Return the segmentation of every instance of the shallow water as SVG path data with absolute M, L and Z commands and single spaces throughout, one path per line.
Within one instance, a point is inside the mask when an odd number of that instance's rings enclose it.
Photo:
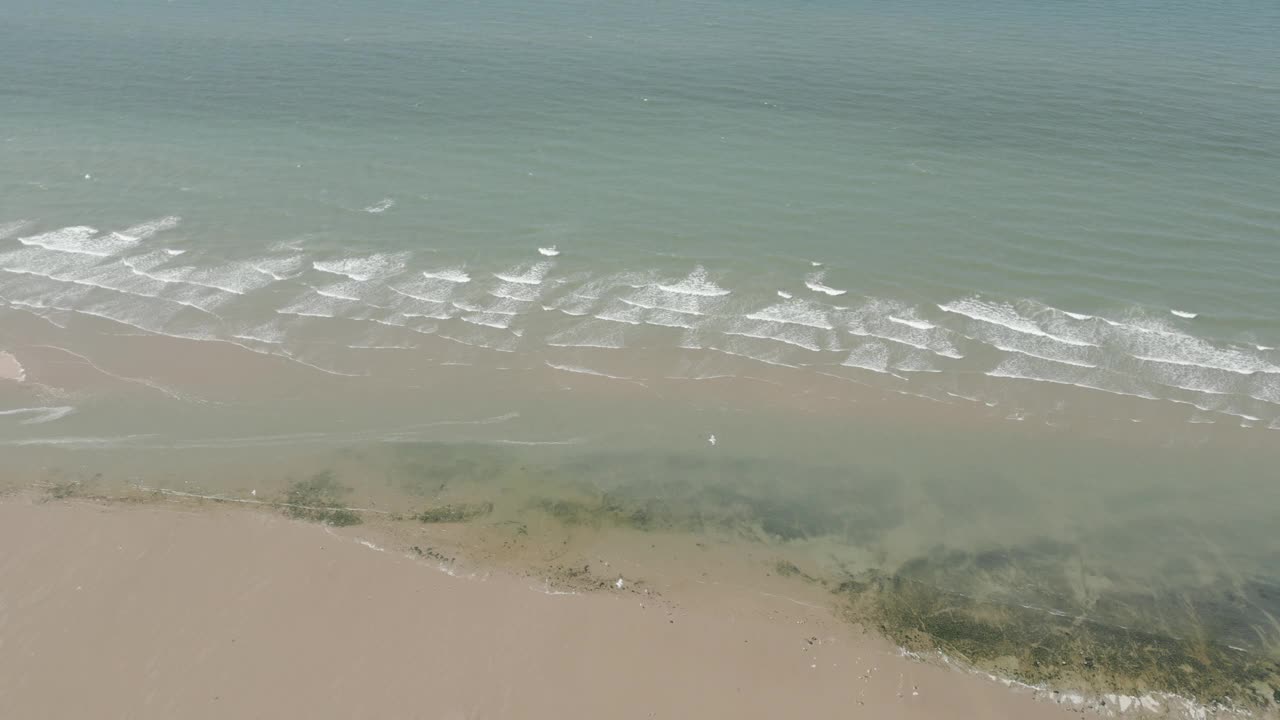
M 832 583 L 888 576 L 987 602 L 1275 654 L 1280 545 L 1273 530 L 1280 413 L 1280 212 L 1271 189 L 1280 173 L 1280 70 L 1272 57 L 1280 13 L 1256 4 L 930 3 L 632 5 L 624 2 L 424 6 L 414 3 L 156 5 L 132 2 L 7 8 L 0 49 L 0 101 L 0 352 L 12 355 L 0 384 L 0 440 L 9 484 L 77 480 L 279 498 L 294 481 L 327 471 L 356 500 L 408 513 L 445 500 L 495 502 L 495 512 L 651 530 L 714 532 L 781 547 Z

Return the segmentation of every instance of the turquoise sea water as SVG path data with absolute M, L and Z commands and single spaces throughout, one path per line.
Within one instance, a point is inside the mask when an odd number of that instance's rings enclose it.
M 1280 433 L 1280 5 L 1252 2 L 699 2 L 230 2 L 0 3 L 0 347 L 24 368 L 23 383 L 0 381 L 0 439 L 15 468 L 90 467 L 89 455 L 143 483 L 198 477 L 201 488 L 248 490 L 219 478 L 219 462 L 263 463 L 265 452 L 310 457 L 343 446 L 420 442 L 505 444 L 497 464 L 541 463 L 602 492 L 711 505 L 745 497 L 766 519 L 763 531 L 847 569 L 907 567 L 913 558 L 1038 548 L 1024 572 L 1040 578 L 1078 560 L 1094 569 L 1049 594 L 1072 613 L 1129 618 L 1140 596 L 1165 609 L 1231 588 L 1247 598 L 1214 633 L 1250 648 L 1274 647 L 1280 553 L 1274 530 Z M 368 494 L 378 490 L 355 469 L 342 480 Z M 1050 602 L 1023 585 L 995 595 Z M 932 572 L 929 581 L 965 584 L 955 573 Z

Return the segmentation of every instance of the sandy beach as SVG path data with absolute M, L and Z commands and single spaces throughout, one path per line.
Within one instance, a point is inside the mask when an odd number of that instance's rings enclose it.
M 951 668 L 904 658 L 896 648 L 839 619 L 818 603 L 709 583 L 652 593 L 627 586 L 585 591 L 562 590 L 517 574 L 478 569 L 446 572 L 436 560 L 368 539 L 368 528 L 337 529 L 236 508 L 106 504 L 82 500 L 49 501 L 13 494 L 0 500 L 0 717 L 96 718 L 446 718 L 677 717 L 1059 718 L 1081 713 Z

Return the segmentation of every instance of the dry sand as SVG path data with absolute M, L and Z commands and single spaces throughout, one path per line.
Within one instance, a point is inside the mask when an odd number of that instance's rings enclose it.
M 776 596 L 726 591 L 655 601 L 633 592 L 608 590 L 580 594 L 552 595 L 527 578 L 494 572 L 471 577 L 451 576 L 430 561 L 367 543 L 359 527 L 340 531 L 253 511 L 110 505 L 79 501 L 40 503 L 27 496 L 0 497 L 0 718 L 786 718 L 1076 718 L 1080 714 L 972 675 L 900 657 L 893 648 L 832 617 L 830 611 Z

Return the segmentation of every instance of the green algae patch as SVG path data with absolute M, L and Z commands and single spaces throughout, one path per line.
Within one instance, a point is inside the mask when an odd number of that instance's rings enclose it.
M 1029 684 L 1135 695 L 1156 692 L 1174 693 L 1209 706 L 1267 708 L 1280 701 L 1264 692 L 1280 683 L 1280 662 L 1272 655 L 1242 649 L 1194 635 L 1178 637 L 1104 623 L 1031 606 L 990 602 L 937 588 L 903 576 L 870 573 L 844 581 L 837 590 L 847 601 L 849 619 L 877 626 L 889 639 L 914 652 L 940 651 L 981 669 Z
M 415 515 L 414 518 L 420 522 L 429 524 L 438 523 L 458 523 L 467 522 L 493 513 L 494 505 L 491 501 L 471 504 L 459 503 L 429 508 Z
M 296 519 L 312 521 L 340 527 L 360 524 L 362 520 L 357 512 L 342 505 L 339 499 L 350 491 L 335 480 L 332 472 L 325 471 L 316 474 L 304 480 L 295 481 L 288 487 L 281 505 L 287 515 Z
M 620 527 L 646 531 L 654 531 L 662 529 L 701 529 L 702 523 L 700 518 L 676 515 L 664 502 L 657 500 L 633 500 L 605 494 L 598 498 L 588 499 L 569 499 L 538 497 L 529 502 L 530 507 L 540 510 L 566 527 L 585 527 L 598 529 L 604 527 Z

